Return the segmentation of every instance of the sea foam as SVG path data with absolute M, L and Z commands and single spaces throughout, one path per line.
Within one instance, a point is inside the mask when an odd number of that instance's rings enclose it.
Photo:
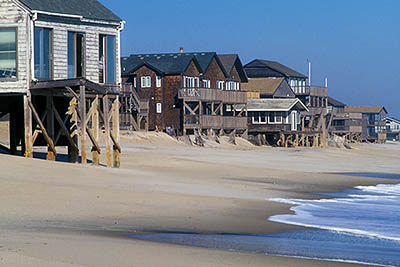
M 296 205 L 290 209 L 296 214 L 286 215 L 276 215 L 269 218 L 271 221 L 289 224 L 316 228 L 368 237 L 400 241 L 400 185 L 378 185 L 376 186 L 359 186 L 351 190 L 347 190 L 336 194 L 323 194 L 334 198 L 329 199 L 309 200 L 272 198 L 266 200 Z

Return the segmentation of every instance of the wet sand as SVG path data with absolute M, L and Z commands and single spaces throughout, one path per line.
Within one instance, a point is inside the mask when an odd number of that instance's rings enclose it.
M 265 201 L 265 198 L 318 198 L 308 192 L 330 192 L 361 185 L 373 185 L 379 183 L 396 183 L 394 180 L 355 177 L 332 174 L 326 172 L 377 172 L 400 173 L 400 144 L 372 145 L 357 145 L 351 150 L 331 148 L 327 149 L 285 149 L 252 147 L 244 143 L 237 146 L 225 145 L 202 148 L 188 146 L 162 136 L 145 137 L 123 136 L 122 141 L 121 169 L 96 167 L 0 155 L 0 266 L 351 266 L 351 264 L 281 257 L 198 248 L 144 241 L 128 238 L 129 234 L 159 231 L 170 231 L 204 233 L 223 233 L 260 234 L 278 232 L 297 228 L 268 221 L 268 216 L 288 212 L 289 205 Z

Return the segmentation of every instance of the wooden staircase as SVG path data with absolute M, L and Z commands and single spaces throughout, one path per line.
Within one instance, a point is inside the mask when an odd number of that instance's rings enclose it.
M 120 114 L 121 128 L 130 129 L 137 131 L 144 130 L 148 131 L 148 121 L 149 105 L 149 101 L 141 99 L 136 89 L 133 85 L 129 83 L 124 83 L 120 95 L 121 107 Z

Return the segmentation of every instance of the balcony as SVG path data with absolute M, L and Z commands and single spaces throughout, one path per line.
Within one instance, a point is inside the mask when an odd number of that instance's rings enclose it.
M 184 115 L 184 124 L 186 128 L 198 128 L 221 129 L 234 129 L 243 128 L 241 129 L 247 128 L 247 117 L 220 116 L 212 115 Z
M 201 88 L 183 88 L 178 91 L 178 98 L 187 101 L 210 101 L 221 102 L 230 104 L 234 104 L 247 103 L 247 92 L 243 91 L 230 91 L 217 89 Z
M 292 89 L 294 93 L 298 96 L 310 96 L 327 97 L 328 95 L 328 89 L 327 87 L 317 86 L 311 86 L 305 85 L 307 86 L 291 86 Z

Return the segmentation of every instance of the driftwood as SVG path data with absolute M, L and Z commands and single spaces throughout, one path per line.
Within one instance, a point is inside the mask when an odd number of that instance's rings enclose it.
M 229 135 L 228 143 L 236 145 L 235 135 L 235 131 L 232 131 Z
M 195 129 L 194 132 L 195 137 L 194 144 L 202 147 L 204 146 L 204 142 L 203 138 L 197 129 Z

